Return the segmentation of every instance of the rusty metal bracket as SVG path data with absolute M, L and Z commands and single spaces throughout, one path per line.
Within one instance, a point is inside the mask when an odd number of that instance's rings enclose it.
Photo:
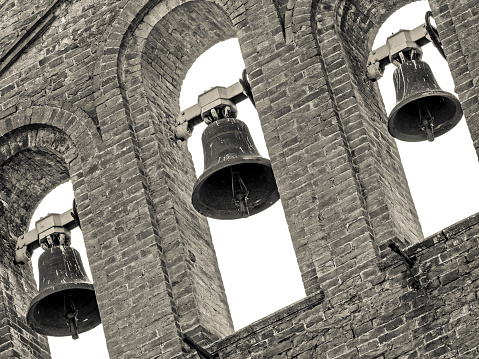
M 396 243 L 392 242 L 387 246 L 392 250 L 392 251 L 400 255 L 401 258 L 408 268 L 412 268 L 414 264 L 414 260 L 411 259 L 407 254 L 402 251 L 401 250 Z
M 437 30 L 431 25 L 430 20 L 432 14 L 429 10 L 425 17 L 425 23 L 411 30 L 401 30 L 387 38 L 386 44 L 372 51 L 368 56 L 367 69 L 367 77 L 372 81 L 378 81 L 383 75 L 385 66 L 400 60 L 405 54 L 412 51 L 414 55 L 415 59 L 420 59 L 422 55 L 421 47 L 431 42 L 434 44 L 443 57 L 445 57 L 438 36 Z
M 442 45 L 441 41 L 439 39 L 439 34 L 436 28 L 433 27 L 430 21 L 431 16 L 432 18 L 432 13 L 431 11 L 427 11 L 425 15 L 425 23 L 426 27 L 425 27 L 431 41 L 443 58 L 446 59 L 446 58 Z
M 40 247 L 42 241 L 55 234 L 64 234 L 69 242 L 70 236 L 70 231 L 78 226 L 78 224 L 73 216 L 73 208 L 61 214 L 50 214 L 36 222 L 34 229 L 18 237 L 15 252 L 15 262 L 19 264 L 26 263 L 31 257 L 34 250 Z
M 396 243 L 392 242 L 387 246 L 391 249 L 391 250 L 399 255 L 406 266 L 406 268 L 413 282 L 413 286 L 415 290 L 420 288 L 420 284 L 413 273 L 411 268 L 414 266 L 415 259 L 412 258 L 402 251 Z
M 254 107 L 256 107 L 252 92 L 252 89 L 247 77 L 246 69 L 244 69 L 242 75 L 242 77 L 243 78 L 239 79 L 240 84 L 242 85 L 244 94 L 249 98 Z
M 210 116 L 212 110 L 220 110 L 227 106 L 236 114 L 236 104 L 248 98 L 254 103 L 252 96 L 251 89 L 247 80 L 245 71 L 243 73 L 243 78 L 227 88 L 218 86 L 211 89 L 198 96 L 198 103 L 180 112 L 176 120 L 175 135 L 177 139 L 185 140 L 191 137 L 194 126 L 200 124 L 206 117 Z
M 217 354 L 217 353 L 213 355 L 211 354 L 202 347 L 193 341 L 190 337 L 185 334 L 183 336 L 183 341 L 193 349 L 196 350 L 200 358 L 207 359 L 219 359 L 219 354 Z

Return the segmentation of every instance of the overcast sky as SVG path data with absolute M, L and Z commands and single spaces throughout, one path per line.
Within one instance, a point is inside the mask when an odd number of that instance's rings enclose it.
M 209 220 L 214 243 L 232 314 L 235 328 L 239 329 L 305 296 L 286 223 L 280 202 L 277 204 L 265 211 L 249 218 L 232 221 Z M 457 127 L 433 142 L 409 143 L 398 143 L 411 190 L 425 235 L 429 235 L 478 211 L 479 193 L 474 184 L 479 174 L 476 157 L 464 119 Z M 238 80 L 244 67 L 237 40 L 233 39 L 215 46 L 198 59 L 189 72 L 184 82 L 181 94 L 181 110 L 197 102 L 198 95 L 214 86 L 229 86 Z M 70 338 L 49 338 L 53 358 L 83 359 L 88 357 L 101 359 L 108 358 L 102 327 L 80 335 L 80 339 L 74 341 Z M 412 29 L 424 22 L 424 15 L 428 8 L 427 2 L 421 1 L 412 4 L 395 13 L 380 30 L 373 48 L 383 46 L 388 36 L 400 29 Z M 71 208 L 73 196 L 72 186 L 68 183 L 59 187 L 42 202 L 35 213 L 32 223 L 48 213 L 61 213 Z M 431 44 L 423 48 L 425 61 L 429 63 L 442 89 L 452 92 L 453 86 L 447 64 Z M 238 106 L 238 117 L 248 125 L 256 145 L 262 156 L 268 157 L 257 114 L 248 100 Z M 389 112 L 396 103 L 392 77 L 393 66 L 388 66 L 385 76 L 379 82 L 386 108 Z M 203 172 L 201 137 L 203 126 L 197 126 L 189 143 L 198 176 Z M 72 232 L 72 246 L 81 252 L 84 264 L 88 267 L 81 232 L 77 229 Z M 41 250 L 37 250 L 34 255 L 33 263 L 36 272 L 36 262 Z

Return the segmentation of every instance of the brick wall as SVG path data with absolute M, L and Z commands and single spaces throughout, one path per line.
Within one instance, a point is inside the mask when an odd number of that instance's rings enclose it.
M 49 358 L 46 340 L 28 329 L 23 317 L 34 289 L 30 267 L 13 264 L 15 237 L 25 229 L 34 209 L 47 192 L 68 179 L 72 180 L 109 353 L 112 358 L 178 358 L 193 355 L 181 340 L 182 332 L 226 358 L 271 357 L 316 358 L 477 357 L 476 254 L 478 224 L 475 216 L 424 240 L 396 147 L 386 128 L 386 117 L 377 86 L 366 79 L 366 59 L 379 26 L 395 10 L 408 1 L 231 1 L 74 1 L 61 3 L 51 24 L 29 44 L 24 42 L 20 56 L 0 77 L 0 227 L 2 262 L 0 269 L 0 357 Z M 207 223 L 191 206 L 190 197 L 195 178 L 191 158 L 184 141 L 175 137 L 174 130 L 182 81 L 193 61 L 216 42 L 237 36 L 246 66 L 307 296 L 301 301 L 233 334 L 231 318 Z M 473 3 L 433 0 L 431 5 L 473 139 L 477 131 L 477 10 Z M 34 19 L 46 11 L 53 2 L 4 1 L 0 31 L 0 45 L 8 44 L 24 35 Z M 394 239 L 416 261 L 410 273 L 388 244 Z
M 397 253 L 390 252 L 380 266 L 380 271 L 368 274 L 376 285 L 367 297 L 363 295 L 340 299 L 324 297 L 324 292 L 319 292 L 254 323 L 230 336 L 215 343 L 207 348 L 210 353 L 218 353 L 221 358 L 329 358 L 477 358 L 479 350 L 477 318 L 479 314 L 479 307 L 477 303 L 479 262 L 478 238 L 479 232 L 479 214 L 476 214 L 406 249 L 405 253 L 415 260 L 410 274 Z

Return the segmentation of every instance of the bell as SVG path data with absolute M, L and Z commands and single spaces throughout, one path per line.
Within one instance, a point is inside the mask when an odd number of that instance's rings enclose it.
M 397 139 L 410 142 L 415 142 L 427 140 L 432 141 L 437 137 L 451 130 L 460 120 L 463 114 L 461 106 L 457 98 L 452 94 L 441 90 L 434 77 L 428 64 L 419 60 L 406 60 L 394 72 L 393 78 L 396 91 L 397 104 L 390 113 L 388 127 L 390 134 Z
M 31 301 L 27 315 L 27 321 L 33 330 L 40 334 L 51 336 L 70 336 L 74 339 L 78 339 L 78 334 L 92 329 L 101 323 L 97 302 L 93 286 L 86 274 L 78 251 L 68 246 L 55 246 L 46 249 L 40 256 L 38 261 L 39 271 L 39 294 Z
M 204 157 L 204 172 L 198 179 L 193 187 L 192 201 L 193 205 L 198 212 L 205 216 L 217 219 L 235 219 L 247 217 L 260 212 L 271 206 L 279 199 L 279 195 L 270 161 L 260 156 L 254 144 L 249 131 L 245 123 L 235 118 L 223 118 L 209 124 L 203 133 L 202 138 Z

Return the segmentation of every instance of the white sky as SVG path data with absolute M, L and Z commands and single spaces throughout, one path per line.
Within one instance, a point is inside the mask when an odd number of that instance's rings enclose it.
M 280 201 L 277 204 L 265 211 L 249 218 L 232 221 L 209 220 L 214 243 L 235 327 L 239 329 L 305 296 Z M 407 143 L 398 143 L 402 159 L 425 236 L 429 235 L 478 211 L 479 192 L 475 183 L 479 173 L 476 157 L 464 119 L 454 129 L 433 142 Z M 229 86 L 238 80 L 244 67 L 237 39 L 231 39 L 212 48 L 196 61 L 184 82 L 180 100 L 182 110 L 197 102 L 198 95 L 214 86 Z M 108 357 L 102 327 L 81 334 L 76 342 L 69 337 L 61 338 L 48 337 L 53 358 L 83 359 L 87 357 L 103 359 Z M 412 4 L 395 13 L 382 27 L 376 39 L 374 49 L 384 44 L 387 37 L 401 28 L 412 29 L 424 22 L 424 14 L 429 9 L 426 0 Z M 73 197 L 71 185 L 66 183 L 53 191 L 40 205 L 35 213 L 32 223 L 49 213 L 61 213 L 71 208 Z M 447 64 L 431 44 L 423 48 L 424 54 L 423 58 L 431 67 L 441 88 L 446 91 L 453 92 L 453 84 Z M 257 114 L 248 100 L 238 105 L 238 117 L 248 125 L 260 154 L 268 157 Z M 387 112 L 396 104 L 392 76 L 393 66 L 388 66 L 385 76 L 379 82 Z M 203 126 L 197 126 L 189 143 L 198 176 L 203 172 L 201 137 Z M 72 231 L 72 246 L 80 251 L 88 274 L 91 279 L 80 229 Z M 36 272 L 38 258 L 41 250 L 34 252 L 33 266 Z

